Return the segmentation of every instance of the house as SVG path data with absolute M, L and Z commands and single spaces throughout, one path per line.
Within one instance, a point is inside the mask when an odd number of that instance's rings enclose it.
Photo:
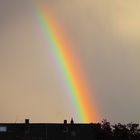
M 30 123 L 28 118 L 27 120 L 26 118 L 25 123 L 0 123 L 0 140 L 57 140 L 58 139 L 63 140 L 98 140 L 99 136 L 100 128 L 100 124 L 87 124 L 77 123 L 76 125 L 72 119 L 70 123 L 67 123 L 67 120 L 64 120 L 64 123 Z

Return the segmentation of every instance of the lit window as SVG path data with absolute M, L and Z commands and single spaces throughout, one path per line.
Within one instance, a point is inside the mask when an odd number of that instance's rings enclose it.
M 5 126 L 0 126 L 0 132 L 7 132 L 7 127 Z

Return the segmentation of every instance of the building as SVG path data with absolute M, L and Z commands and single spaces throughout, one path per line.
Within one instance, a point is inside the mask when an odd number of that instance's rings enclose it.
M 70 123 L 67 123 L 67 120 L 64 120 L 64 123 L 61 124 L 57 123 L 29 123 L 29 120 L 27 119 L 26 118 L 25 123 L 0 123 L 0 140 L 58 140 L 56 139 L 65 140 L 98 140 L 98 138 L 100 130 L 100 124 L 75 124 L 73 120 L 72 119 Z

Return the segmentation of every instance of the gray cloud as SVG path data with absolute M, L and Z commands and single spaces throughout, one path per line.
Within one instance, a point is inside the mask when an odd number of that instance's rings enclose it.
M 74 0 L 70 1 L 66 0 L 53 0 L 49 1 L 42 1 L 48 5 L 53 12 L 59 22 L 74 45 L 73 49 L 77 55 L 89 81 L 90 86 L 96 88 L 96 92 L 93 98 L 96 97 L 101 107 L 101 111 L 102 117 L 106 118 L 112 121 L 119 121 L 121 122 L 134 121 L 138 122 L 140 117 L 139 108 L 140 88 L 139 84 L 140 78 L 139 74 L 140 68 L 140 48 L 139 50 L 140 41 L 138 40 L 140 27 L 140 18 L 138 17 L 139 9 L 139 1 L 133 2 L 129 0 L 120 1 L 104 0 L 100 1 L 94 0 Z M 51 65 L 46 54 L 46 50 L 39 35 L 36 34 L 37 21 L 34 14 L 33 5 L 41 1 L 34 2 L 21 1 L 23 2 L 6 0 L 0 2 L 1 13 L 0 18 L 2 21 L 0 25 L 1 34 L 0 57 L 1 57 L 0 64 L 1 69 L 0 74 L 2 78 L 0 80 L 0 96 L 1 114 L 3 114 L 0 119 L 2 121 L 13 121 L 18 116 L 22 119 L 25 117 L 31 117 L 33 121 L 61 121 L 66 117 L 70 117 L 69 106 L 65 105 L 67 101 L 66 97 L 59 86 L 58 81 L 56 81 L 55 73 L 52 69 Z M 62 112 L 58 120 L 57 120 L 56 116 L 58 112 Z M 50 105 L 52 109 L 50 111 Z

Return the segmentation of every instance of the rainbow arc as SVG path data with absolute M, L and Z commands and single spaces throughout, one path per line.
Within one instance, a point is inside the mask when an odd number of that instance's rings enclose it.
M 91 93 L 91 91 L 88 86 L 84 77 L 84 75 L 81 70 L 81 68 L 78 62 L 78 58 L 76 57 L 71 49 L 71 44 L 62 31 L 63 31 L 55 20 L 53 15 L 52 17 L 50 10 L 48 10 L 48 7 L 41 6 L 39 9 L 39 21 L 41 25 L 42 30 L 44 33 L 46 39 L 47 45 L 47 47 L 49 47 L 51 55 L 51 59 L 53 59 L 54 66 L 57 67 L 56 70 L 61 80 L 62 78 L 64 87 L 63 88 L 67 90 L 68 97 L 70 97 L 71 103 L 75 110 L 78 120 L 83 123 L 96 122 L 100 119 L 99 118 L 97 110 L 96 111 L 97 107 L 93 102 L 93 98 L 92 101 L 89 96 Z

